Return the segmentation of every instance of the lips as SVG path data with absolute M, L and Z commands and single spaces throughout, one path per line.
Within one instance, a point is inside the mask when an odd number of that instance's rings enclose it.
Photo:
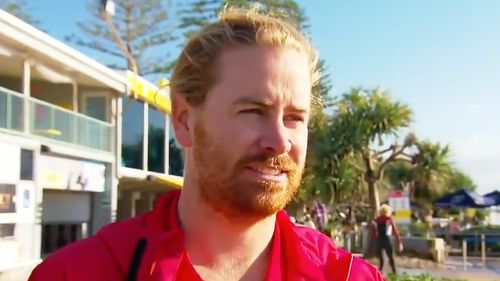
M 246 167 L 248 168 L 264 175 L 271 176 L 277 176 L 288 172 L 286 169 L 278 167 L 270 167 L 266 165 L 262 165 L 254 164 L 256 165 L 251 165 Z

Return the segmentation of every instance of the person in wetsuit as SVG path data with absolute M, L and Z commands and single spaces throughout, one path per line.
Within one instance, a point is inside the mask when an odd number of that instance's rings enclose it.
M 396 274 L 396 268 L 394 258 L 394 252 L 392 246 L 390 237 L 393 233 L 395 235 L 398 246 L 398 250 L 401 251 L 403 250 L 403 245 L 401 241 L 399 233 L 395 224 L 391 216 L 391 207 L 385 204 L 380 207 L 379 216 L 375 220 L 376 230 L 375 228 L 375 233 L 377 248 L 377 254 L 379 261 L 379 270 L 382 271 L 384 264 L 383 250 L 385 251 L 389 259 L 390 265 L 393 273 Z

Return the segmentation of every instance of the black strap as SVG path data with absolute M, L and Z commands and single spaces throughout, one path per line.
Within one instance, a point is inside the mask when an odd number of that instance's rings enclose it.
M 140 265 L 145 249 L 146 249 L 147 241 L 145 238 L 141 238 L 137 243 L 134 252 L 129 268 L 126 279 L 126 281 L 137 281 L 137 276 Z

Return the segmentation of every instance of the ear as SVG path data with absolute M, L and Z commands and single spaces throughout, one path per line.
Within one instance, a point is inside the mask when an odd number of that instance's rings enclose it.
M 174 94 L 172 102 L 172 124 L 176 138 L 179 144 L 185 148 L 192 147 L 191 129 L 189 120 L 192 113 L 192 108 L 187 102 L 186 98 L 181 94 Z

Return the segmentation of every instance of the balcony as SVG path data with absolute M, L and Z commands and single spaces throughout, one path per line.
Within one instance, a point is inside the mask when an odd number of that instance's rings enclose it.
M 4 129 L 37 137 L 44 138 L 106 152 L 114 152 L 115 129 L 114 125 L 89 117 L 85 115 L 62 108 L 43 101 L 28 97 L 16 92 L 0 87 L 0 129 Z M 24 111 L 26 107 L 28 110 L 28 117 L 27 122 L 24 122 Z

